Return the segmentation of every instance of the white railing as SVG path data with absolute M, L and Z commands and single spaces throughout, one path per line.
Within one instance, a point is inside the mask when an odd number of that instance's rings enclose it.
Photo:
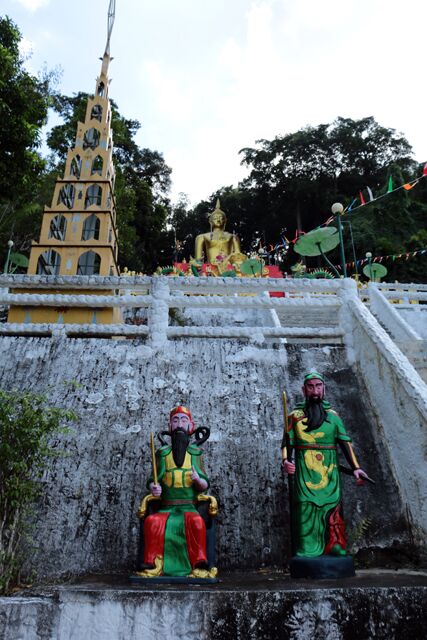
M 370 283 L 370 287 L 375 288 L 381 292 L 385 298 L 397 306 L 404 307 L 422 302 L 427 305 L 427 284 L 422 284 L 380 283 Z
M 370 299 L 370 306 L 371 312 L 379 318 L 386 329 L 394 339 L 400 343 L 423 342 L 420 337 L 402 317 L 396 309 L 396 305 L 391 304 L 385 292 L 371 282 L 368 287 Z
M 423 542 L 427 533 L 427 493 L 419 488 L 425 486 L 425 453 L 427 445 L 427 386 L 406 357 L 362 302 L 356 296 L 350 296 L 342 308 L 344 316 L 343 321 L 347 329 L 345 340 L 348 351 L 350 363 L 356 365 L 372 404 L 376 409 L 380 424 L 380 438 L 385 458 L 391 461 L 393 475 L 414 526 L 414 535 Z M 365 401 L 362 395 L 359 402 Z
M 339 325 L 331 327 L 308 326 L 304 327 L 280 326 L 270 319 L 271 326 L 210 326 L 208 315 L 203 326 L 169 326 L 169 309 L 189 310 L 193 309 L 218 310 L 233 320 L 233 312 L 240 310 L 294 310 L 302 314 L 304 308 L 326 308 L 339 311 L 346 280 L 337 280 L 279 279 L 167 277 L 128 276 L 123 277 L 75 276 L 14 276 L 0 276 L 0 305 L 31 308 L 56 307 L 143 309 L 147 310 L 147 324 L 136 326 L 128 324 L 96 324 L 8 323 L 0 324 L 0 335 L 51 335 L 62 334 L 70 336 L 148 336 L 152 346 L 160 346 L 167 338 L 186 337 L 218 337 L 254 339 L 259 340 L 260 335 L 270 338 L 302 337 L 311 338 L 341 338 L 343 333 Z M 272 297 L 265 292 L 280 293 L 284 297 Z M 57 293 L 42 292 L 51 289 Z
M 427 285 L 421 284 L 402 284 L 370 283 L 368 287 L 369 297 L 372 312 L 377 316 L 402 349 L 418 360 L 427 356 Z

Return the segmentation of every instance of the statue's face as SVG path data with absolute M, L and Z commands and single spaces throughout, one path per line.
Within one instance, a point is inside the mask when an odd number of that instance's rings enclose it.
M 170 430 L 172 433 L 175 429 L 180 428 L 184 430 L 184 431 L 188 433 L 190 429 L 192 424 L 189 418 L 186 414 L 182 413 L 177 413 L 171 418 L 170 423 Z
M 218 211 L 216 211 L 211 214 L 210 219 L 212 226 L 217 227 L 223 227 L 225 224 L 225 218 L 222 212 Z
M 319 399 L 323 399 L 325 390 L 323 382 L 320 379 L 314 378 L 309 380 L 304 384 L 303 389 L 304 394 L 307 399 L 312 399 L 314 400 Z

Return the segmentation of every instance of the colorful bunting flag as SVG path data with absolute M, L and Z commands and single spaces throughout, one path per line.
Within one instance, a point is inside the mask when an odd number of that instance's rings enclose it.
M 389 192 L 393 191 L 393 185 L 392 176 L 389 177 L 388 188 L 387 193 L 391 193 Z
M 403 185 L 403 188 L 407 191 L 411 190 L 415 185 L 417 183 L 409 184 L 411 183 L 407 183 Z
M 423 172 L 423 176 L 427 176 L 427 161 L 425 165 L 424 164 Z
M 427 253 L 427 249 L 421 249 L 423 250 L 418 250 L 404 254 L 395 255 L 377 256 L 370 260 L 373 263 L 377 262 L 381 263 L 385 260 L 390 259 L 393 261 L 401 259 L 409 260 L 411 257 L 415 257 L 419 255 L 423 255 Z M 361 267 L 368 263 L 370 261 L 367 259 L 361 259 L 353 262 L 346 263 L 346 267 L 350 269 L 354 266 Z M 341 265 L 335 265 L 335 269 L 341 269 Z
M 370 201 L 373 201 L 374 199 L 373 193 L 369 186 L 366 187 L 369 195 Z
M 347 210 L 348 213 L 350 213 L 354 205 L 357 201 L 357 198 L 355 198 L 349 206 Z
M 359 197 L 362 205 L 365 205 L 365 200 L 364 200 L 362 192 L 360 190 L 359 195 Z

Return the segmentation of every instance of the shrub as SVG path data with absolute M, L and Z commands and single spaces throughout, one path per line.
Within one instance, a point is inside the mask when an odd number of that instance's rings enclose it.
M 26 392 L 8 392 L 0 390 L 0 594 L 6 595 L 18 584 L 23 560 L 19 553 L 19 544 L 25 530 L 31 507 L 42 492 L 41 478 L 51 459 L 58 456 L 62 453 L 51 445 L 51 436 L 69 431 L 63 424 L 77 419 L 74 412 L 48 405 L 47 397 Z

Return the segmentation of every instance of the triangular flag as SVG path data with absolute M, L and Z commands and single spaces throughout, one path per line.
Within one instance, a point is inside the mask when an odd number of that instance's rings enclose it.
M 412 189 L 415 185 L 415 183 L 413 184 L 407 183 L 403 185 L 403 188 L 408 191 Z
M 427 174 L 427 161 L 425 165 L 424 164 L 423 172 L 423 176 L 426 176 Z
M 392 176 L 389 177 L 388 188 L 387 193 L 390 193 L 393 189 L 393 185 Z
M 350 213 L 352 209 L 354 204 L 357 202 L 357 198 L 355 198 L 352 202 L 347 209 L 347 212 Z
M 373 193 L 369 186 L 366 187 L 366 188 L 368 192 L 370 200 L 371 201 L 375 200 L 374 199 Z
M 362 192 L 360 190 L 359 194 L 360 200 L 362 205 L 365 205 L 365 200 L 364 200 Z

